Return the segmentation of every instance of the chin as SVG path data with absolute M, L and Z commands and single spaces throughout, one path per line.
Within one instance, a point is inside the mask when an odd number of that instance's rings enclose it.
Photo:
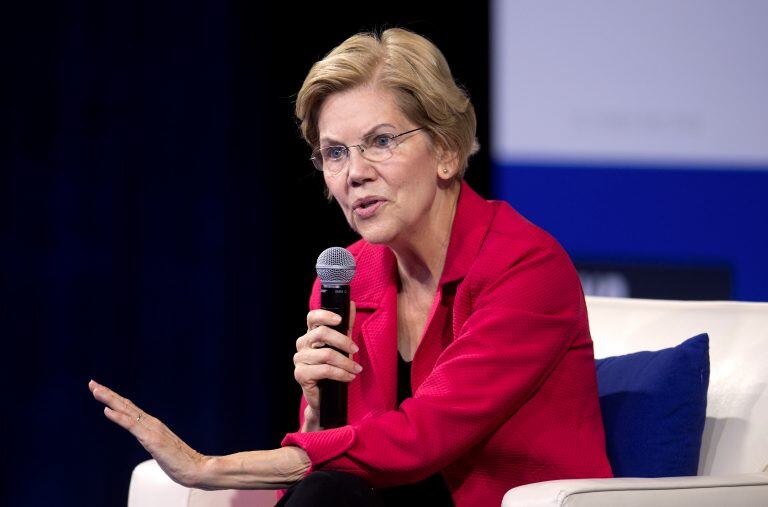
M 387 228 L 372 224 L 371 225 L 365 224 L 361 227 L 355 226 L 354 229 L 366 242 L 373 244 L 389 244 L 393 237 L 392 232 Z

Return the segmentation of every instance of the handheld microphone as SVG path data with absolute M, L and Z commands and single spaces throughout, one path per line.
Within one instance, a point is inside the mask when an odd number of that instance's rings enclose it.
M 317 274 L 321 281 L 321 308 L 340 315 L 342 322 L 330 328 L 346 335 L 348 331 L 350 302 L 350 283 L 355 273 L 356 264 L 353 255 L 346 249 L 339 247 L 332 247 L 323 251 L 318 258 L 316 266 Z M 325 429 L 340 427 L 347 424 L 347 383 L 330 379 L 321 379 L 318 383 L 320 394 L 320 426 Z M 345 351 L 332 347 L 335 350 L 345 355 Z M 331 347 L 326 344 L 324 347 Z

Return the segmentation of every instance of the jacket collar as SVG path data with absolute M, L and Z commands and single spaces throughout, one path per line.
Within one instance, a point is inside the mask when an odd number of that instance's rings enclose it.
M 469 186 L 466 181 L 462 180 L 457 206 L 452 226 L 450 240 L 442 273 L 437 288 L 442 289 L 443 285 L 463 279 L 476 258 L 486 234 L 493 212 L 493 205 L 484 199 Z M 361 240 L 363 245 L 356 262 L 361 271 L 351 282 L 351 298 L 355 301 L 358 308 L 374 309 L 379 307 L 386 292 L 397 285 L 396 258 L 390 248 L 384 245 L 371 244 Z

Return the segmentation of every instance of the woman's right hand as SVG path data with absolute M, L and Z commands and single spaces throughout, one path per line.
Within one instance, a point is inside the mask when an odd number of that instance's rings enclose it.
M 310 311 L 307 316 L 307 333 L 296 340 L 297 352 L 294 356 L 294 377 L 300 385 L 307 403 L 304 415 L 304 423 L 301 432 L 310 432 L 322 429 L 319 424 L 320 398 L 318 383 L 321 379 L 330 379 L 345 382 L 351 382 L 363 368 L 348 356 L 324 345 L 334 347 L 351 355 L 357 352 L 358 348 L 349 337 L 331 328 L 340 322 L 340 316 L 330 311 L 319 309 Z M 354 302 L 350 302 L 349 331 L 353 328 L 356 308 Z

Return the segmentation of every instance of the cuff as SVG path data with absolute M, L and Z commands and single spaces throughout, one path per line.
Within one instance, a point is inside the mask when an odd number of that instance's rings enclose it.
M 300 447 L 305 450 L 311 462 L 311 464 L 305 475 L 305 477 L 323 463 L 328 461 L 343 453 L 352 446 L 356 438 L 356 433 L 352 426 L 347 425 L 342 427 L 314 432 L 300 433 L 302 432 L 288 433 L 281 442 L 281 446 L 287 446 L 291 445 Z

